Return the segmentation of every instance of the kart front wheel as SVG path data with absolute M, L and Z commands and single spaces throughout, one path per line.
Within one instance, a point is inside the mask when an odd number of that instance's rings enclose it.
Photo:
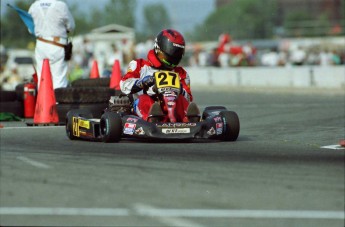
M 207 106 L 204 110 L 202 115 L 202 119 L 205 120 L 207 117 L 216 115 L 217 113 L 218 115 L 217 110 L 218 112 L 222 111 L 226 111 L 227 110 L 226 107 L 222 106 Z
M 222 140 L 229 141 L 236 141 L 238 137 L 240 129 L 240 124 L 238 116 L 235 111 L 221 111 L 219 115 L 223 118 L 225 126 L 225 130 L 223 133 Z
M 119 142 L 121 138 L 123 129 L 122 126 L 122 122 L 121 117 L 119 114 L 112 112 L 105 112 L 102 116 L 100 120 L 100 133 L 102 137 L 103 142 L 109 143 L 110 142 Z

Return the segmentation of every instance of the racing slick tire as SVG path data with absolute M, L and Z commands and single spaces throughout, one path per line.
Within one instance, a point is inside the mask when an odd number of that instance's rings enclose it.
M 72 82 L 71 85 L 73 87 L 109 87 L 110 83 L 110 78 L 94 78 L 96 79 L 90 78 L 86 78 L 84 79 L 78 79 Z
M 222 140 L 227 141 L 236 141 L 238 137 L 240 129 L 240 124 L 238 116 L 236 112 L 232 111 L 222 111 L 218 114 L 224 119 L 225 129 L 221 138 Z
M 68 111 L 66 115 L 66 133 L 67 135 L 70 140 L 75 140 L 79 138 L 75 136 L 73 134 L 73 117 L 79 116 L 87 118 L 93 118 L 93 115 L 90 110 L 84 109 L 75 109 Z
M 8 102 L 17 101 L 18 97 L 17 99 L 17 95 L 15 91 L 6 91 L 0 90 L 0 102 Z
M 123 129 L 121 116 L 119 114 L 112 112 L 105 112 L 102 116 L 100 120 L 100 133 L 102 137 L 103 142 L 107 143 L 112 142 L 119 142 L 121 138 Z
M 202 119 L 204 120 L 208 117 L 212 115 L 212 112 L 217 111 L 223 111 L 227 110 L 226 107 L 222 106 L 209 106 L 205 108 L 202 115 Z
M 114 95 L 115 95 L 115 90 L 107 87 L 68 87 L 66 88 L 57 88 L 54 90 L 55 94 L 56 102 L 61 103 L 104 103 L 108 102 L 110 97 Z
M 16 101 L 13 101 L 9 102 L 0 102 L 0 113 L 11 113 L 21 118 L 25 117 L 24 116 L 24 109 L 23 102 Z

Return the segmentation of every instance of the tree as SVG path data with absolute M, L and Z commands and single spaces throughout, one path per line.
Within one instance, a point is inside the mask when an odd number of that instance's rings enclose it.
M 90 13 L 83 12 L 78 9 L 78 5 L 75 3 L 69 6 L 74 18 L 76 26 L 73 34 L 69 34 L 72 36 L 83 34 L 87 33 L 95 27 L 96 27 L 92 20 L 92 19 L 89 15 L 89 14 L 93 14 L 98 11 L 96 10 L 98 9 L 94 9 L 89 12 Z
M 205 20 L 203 24 L 196 27 L 194 34 L 190 39 L 197 40 L 212 40 L 217 39 L 219 35 L 225 32 L 229 33 L 237 39 L 269 38 L 273 35 L 273 30 L 274 21 L 276 16 L 274 12 L 276 12 L 276 0 L 233 0 L 232 2 L 216 10 Z
M 129 27 L 134 27 L 135 23 L 135 19 L 134 15 L 136 3 L 136 0 L 110 0 L 109 3 L 104 6 L 104 9 L 102 14 L 101 17 L 95 19 L 100 21 L 104 24 L 102 25 L 112 24 L 114 23 Z
M 318 36 L 327 35 L 331 29 L 331 25 L 328 12 L 324 12 L 316 17 L 312 15 L 306 10 L 300 10 L 298 11 L 290 12 L 285 16 L 284 21 L 284 28 L 286 32 L 285 36 Z
M 29 41 L 34 42 L 34 37 L 29 33 L 27 28 L 20 18 L 18 14 L 15 10 L 9 8 L 1 19 L 1 43 L 7 48 L 27 48 Z M 16 1 L 10 5 L 14 5 L 22 9 L 27 11 L 29 8 L 31 3 L 26 1 Z
M 144 17 L 145 21 L 144 26 L 144 34 L 148 36 L 154 36 L 159 33 L 162 29 L 171 27 L 171 21 L 168 13 L 166 9 L 163 4 L 151 4 L 144 7 Z
M 86 12 L 81 12 L 78 8 L 77 4 L 66 1 L 69 6 L 75 20 L 76 26 L 75 33 L 70 35 L 74 36 L 80 34 L 84 34 L 97 27 L 113 23 L 120 24 L 125 26 L 134 27 L 135 22 L 134 11 L 135 13 L 136 0 L 111 0 L 101 9 L 94 8 Z M 26 48 L 30 42 L 34 42 L 35 40 L 33 36 L 29 34 L 27 29 L 15 10 L 9 9 L 1 16 L 1 43 L 7 48 Z M 32 3 L 32 1 L 20 0 L 16 0 L 13 4 L 22 9 L 27 11 Z

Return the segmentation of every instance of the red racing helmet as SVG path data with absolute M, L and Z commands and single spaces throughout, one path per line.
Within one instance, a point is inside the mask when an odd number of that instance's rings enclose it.
M 175 30 L 171 29 L 165 29 L 167 30 L 162 30 L 157 36 L 155 39 L 154 50 L 156 56 L 165 68 L 171 69 L 177 66 L 180 62 L 184 54 L 185 50 L 185 42 L 184 38 L 181 33 Z

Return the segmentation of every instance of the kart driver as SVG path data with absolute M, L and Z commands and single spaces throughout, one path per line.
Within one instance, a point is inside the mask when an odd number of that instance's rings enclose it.
M 132 60 L 129 64 L 127 72 L 122 78 L 120 82 L 121 91 L 125 94 L 133 94 L 134 104 L 133 102 L 134 113 L 145 120 L 150 121 L 151 117 L 160 116 L 164 115 L 160 105 L 155 101 L 153 97 L 155 94 L 151 87 L 155 84 L 153 73 L 160 70 L 167 70 L 177 72 L 180 78 L 181 91 L 179 96 L 176 101 L 176 116 L 178 122 L 188 122 L 188 116 L 194 116 L 200 114 L 199 110 L 195 103 L 192 103 L 193 98 L 190 87 L 190 78 L 184 68 L 178 66 L 185 52 L 185 41 L 183 36 L 178 31 L 171 29 L 167 29 L 160 32 L 155 39 L 154 48 L 149 51 L 146 59 L 142 59 Z M 146 94 L 142 93 L 145 87 L 148 88 Z

